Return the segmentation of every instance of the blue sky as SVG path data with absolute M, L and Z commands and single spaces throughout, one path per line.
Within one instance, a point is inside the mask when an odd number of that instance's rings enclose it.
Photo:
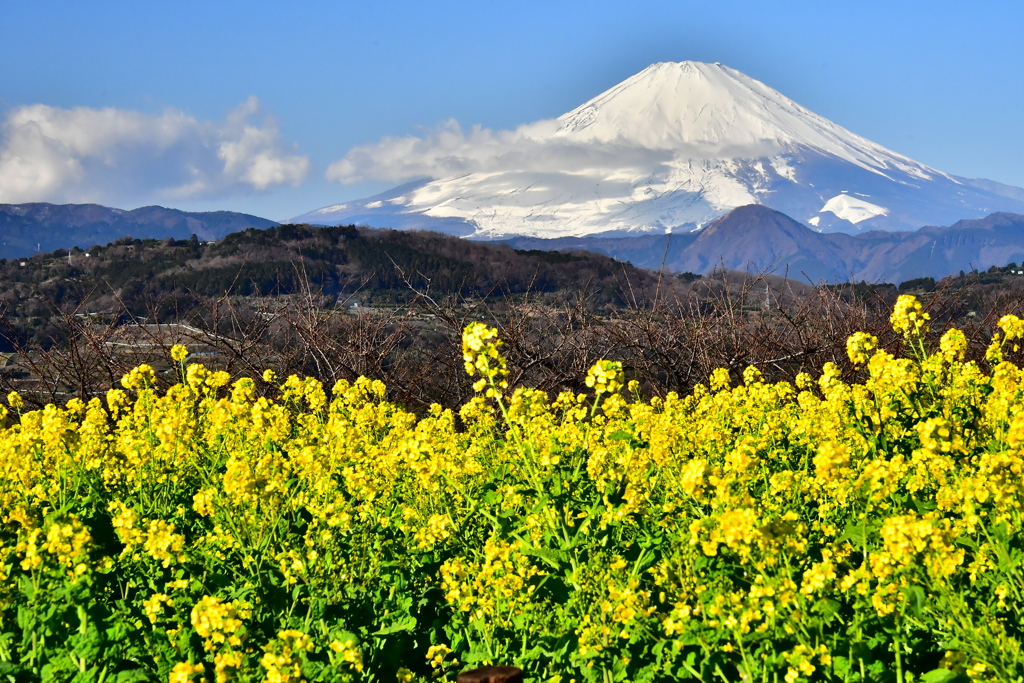
M 0 45 L 0 201 L 92 201 L 127 208 L 153 203 L 195 210 L 231 209 L 278 219 L 387 189 L 384 183 L 337 184 L 324 178 L 328 167 L 358 145 L 433 129 L 448 120 L 499 130 L 558 116 L 656 61 L 719 61 L 768 84 L 799 103 L 869 139 L 946 172 L 1024 186 L 1024 2 L 916 2 L 680 1 L 586 2 L 261 2 L 11 2 L 1 4 L 6 30 Z

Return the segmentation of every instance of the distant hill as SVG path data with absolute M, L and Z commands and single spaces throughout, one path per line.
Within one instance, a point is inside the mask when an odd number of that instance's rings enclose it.
M 845 236 L 829 235 L 840 249 L 850 249 L 857 253 L 856 267 L 861 279 L 885 279 L 896 282 L 923 277 L 939 278 L 963 271 L 982 270 L 1024 260 L 1024 216 L 1010 213 L 996 213 L 980 219 L 961 220 L 948 227 L 929 226 L 911 233 L 868 233 L 850 242 Z
M 505 301 L 508 296 L 538 303 L 582 300 L 590 312 L 614 311 L 626 305 L 625 296 L 652 297 L 657 292 L 682 294 L 692 280 L 663 277 L 616 261 L 602 254 L 517 250 L 501 243 L 470 241 L 433 232 L 384 230 L 338 226 L 325 228 L 287 224 L 260 230 L 252 228 L 230 234 L 214 243 L 189 239 L 123 239 L 88 251 L 59 251 L 0 262 L 0 315 L 24 328 L 26 339 L 40 330 L 56 309 L 85 313 L 150 315 L 155 307 L 163 318 L 172 319 L 225 294 L 241 297 L 270 297 L 303 293 L 321 295 L 347 305 L 395 307 L 414 301 L 421 293 L 436 301 Z
M 92 204 L 76 204 L 58 205 L 43 203 L 0 204 L 0 258 L 20 258 L 61 249 L 82 248 L 106 244 L 123 237 L 165 239 L 187 239 L 194 234 L 203 241 L 221 239 L 228 234 L 251 227 L 262 229 L 277 225 L 274 221 L 250 215 L 226 211 L 204 212 L 188 212 L 156 206 L 143 207 L 133 210 L 124 210 Z
M 857 235 L 838 233 L 819 233 L 780 212 L 761 205 L 749 205 L 735 209 L 696 233 L 611 238 L 591 237 L 553 239 L 515 238 L 504 241 L 519 249 L 587 250 L 606 254 L 643 268 L 660 269 L 663 263 L 667 271 L 705 273 L 721 268 L 772 273 L 812 281 L 838 281 L 899 282 L 926 277 L 937 279 L 963 271 L 981 270 L 1024 260 L 1024 214 L 996 213 L 981 219 L 962 220 L 948 227 L 928 226 L 912 232 L 872 231 Z
M 707 274 L 717 269 L 766 272 L 810 282 L 859 281 L 897 283 L 923 277 L 937 278 L 1024 261 L 1024 215 L 1001 212 L 977 219 L 961 220 L 949 226 L 930 226 L 907 232 L 872 231 L 855 235 L 819 232 L 763 204 L 738 207 L 696 232 L 655 235 L 567 237 L 552 239 L 517 237 L 501 241 L 520 251 L 563 252 L 563 256 L 529 256 L 505 251 L 494 267 L 507 276 L 505 285 L 524 276 L 538 262 L 581 258 L 564 254 L 583 251 L 599 254 L 645 269 Z M 0 258 L 22 259 L 77 247 L 85 249 L 129 238 L 140 240 L 188 240 L 193 235 L 203 242 L 224 240 L 230 234 L 235 245 L 250 244 L 246 268 L 265 277 L 281 256 L 269 247 L 293 249 L 300 242 L 322 240 L 293 227 L 264 237 L 257 233 L 279 224 L 256 216 L 225 211 L 194 213 L 154 206 L 129 211 L 94 205 L 57 205 L 39 203 L 0 206 Z M 352 262 L 354 249 L 368 258 L 372 250 L 360 250 L 365 240 L 399 253 L 406 249 L 439 251 L 452 260 L 442 279 L 468 278 L 477 286 L 498 281 L 478 265 L 493 262 L 493 253 L 481 241 L 453 239 L 429 232 L 381 231 L 357 231 L 359 238 L 332 245 L 322 260 L 325 268 Z M 214 277 L 205 261 L 189 266 L 197 280 L 191 287 L 206 291 L 202 277 Z M 154 260 L 145 272 L 157 278 L 167 269 Z M 124 272 L 136 272 L 140 254 L 123 266 Z M 559 269 L 559 288 L 568 285 L 564 278 L 576 268 Z M 373 263 L 379 275 L 391 263 Z M 538 272 L 549 279 L 556 276 L 544 266 Z M 144 260 L 157 257 L 159 250 L 148 249 Z M 169 252 L 159 257 L 178 261 Z M 469 268 L 454 261 L 473 263 Z

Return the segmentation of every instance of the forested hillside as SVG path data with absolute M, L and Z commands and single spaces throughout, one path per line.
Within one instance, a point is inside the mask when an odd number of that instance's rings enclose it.
M 624 277 L 642 291 L 657 287 L 657 276 L 602 255 L 513 249 L 507 245 L 471 242 L 434 233 L 363 229 L 347 226 L 323 228 L 299 225 L 284 225 L 263 230 L 251 229 L 229 235 L 222 241 L 125 239 L 89 251 L 63 250 L 27 259 L 0 261 L 0 276 L 9 284 L 0 299 L 14 315 L 42 315 L 49 306 L 82 308 L 81 312 L 106 313 L 116 305 L 142 316 L 157 301 L 166 312 L 171 305 L 179 312 L 204 297 L 287 295 L 311 291 L 331 297 L 353 298 L 365 305 L 407 302 L 423 292 L 438 297 L 480 298 L 530 293 L 553 295 L 586 286 L 593 307 L 624 305 L 617 282 Z

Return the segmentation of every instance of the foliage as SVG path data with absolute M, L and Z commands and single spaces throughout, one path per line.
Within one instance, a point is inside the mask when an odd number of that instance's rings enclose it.
M 935 279 L 931 277 L 923 277 L 909 280 L 900 283 L 898 290 L 902 292 L 910 291 L 915 289 L 927 292 L 934 291 L 936 284 Z
M 508 370 L 496 332 L 479 323 L 466 329 L 462 354 L 477 394 L 457 412 L 436 407 L 421 419 L 386 401 L 383 383 L 364 379 L 336 384 L 329 397 L 318 381 L 293 376 L 278 384 L 276 400 L 257 396 L 258 382 L 185 364 L 186 349 L 172 348 L 182 380 L 163 393 L 153 389 L 154 369 L 140 365 L 102 399 L 25 412 L 20 396 L 11 394 L 0 439 L 0 676 L 13 680 L 142 681 L 408 681 L 441 677 L 484 662 L 515 663 L 535 681 L 766 680 L 1018 681 L 1024 672 L 1024 577 L 1021 572 L 1024 445 L 1024 372 L 1015 364 L 1024 321 L 1005 315 L 985 365 L 963 360 L 967 339 L 953 329 L 931 353 L 922 341 L 929 319 L 911 296 L 899 299 L 891 320 L 912 356 L 896 358 L 867 333 L 852 336 L 846 348 L 861 376 L 848 384 L 830 362 L 820 374 L 772 384 L 750 366 L 738 384 L 722 369 L 688 395 L 641 400 L 619 363 L 602 360 L 587 375 L 588 394 L 550 396 L 529 388 L 506 388 Z

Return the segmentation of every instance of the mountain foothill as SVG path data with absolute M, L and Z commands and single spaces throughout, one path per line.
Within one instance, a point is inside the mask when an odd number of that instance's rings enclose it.
M 948 226 L 926 226 L 914 231 L 872 231 L 856 234 L 819 232 L 778 211 L 760 204 L 737 207 L 696 232 L 548 238 L 511 235 L 499 240 L 470 240 L 423 230 L 410 231 L 422 235 L 434 234 L 444 243 L 469 242 L 465 248 L 444 247 L 446 252 L 472 252 L 477 263 L 486 262 L 484 255 L 502 243 L 524 252 L 561 252 L 544 260 L 545 268 L 573 262 L 575 252 L 599 254 L 642 269 L 680 273 L 707 274 L 719 269 L 771 274 L 811 284 L 858 281 L 898 283 L 924 277 L 936 278 L 1024 261 L 1024 215 L 999 211 L 982 218 L 960 220 Z M 99 256 L 98 245 L 117 242 L 124 252 L 133 240 L 166 241 L 197 239 L 201 242 L 217 242 L 248 229 L 266 230 L 278 226 L 273 221 L 231 212 L 191 213 L 153 207 L 127 212 L 92 205 L 0 205 L 0 228 L 4 237 L 0 257 L 29 264 L 32 257 L 62 258 L 73 252 L 73 261 Z M 268 289 L 267 273 L 273 270 L 288 272 L 289 267 L 266 249 L 261 257 L 249 256 L 243 272 L 219 273 L 212 282 L 228 285 L 240 275 L 244 287 L 250 287 L 254 272 Z M 177 257 L 163 264 L 152 263 L 139 275 L 157 277 L 173 270 Z M 383 251 L 374 259 L 391 270 Z M 45 249 L 39 252 L 27 241 L 39 240 Z M 257 266 L 252 258 L 267 258 L 274 262 Z M 196 283 L 192 284 L 205 292 L 210 287 Z M 214 277 L 205 265 L 198 270 Z M 135 265 L 120 272 L 136 272 Z

